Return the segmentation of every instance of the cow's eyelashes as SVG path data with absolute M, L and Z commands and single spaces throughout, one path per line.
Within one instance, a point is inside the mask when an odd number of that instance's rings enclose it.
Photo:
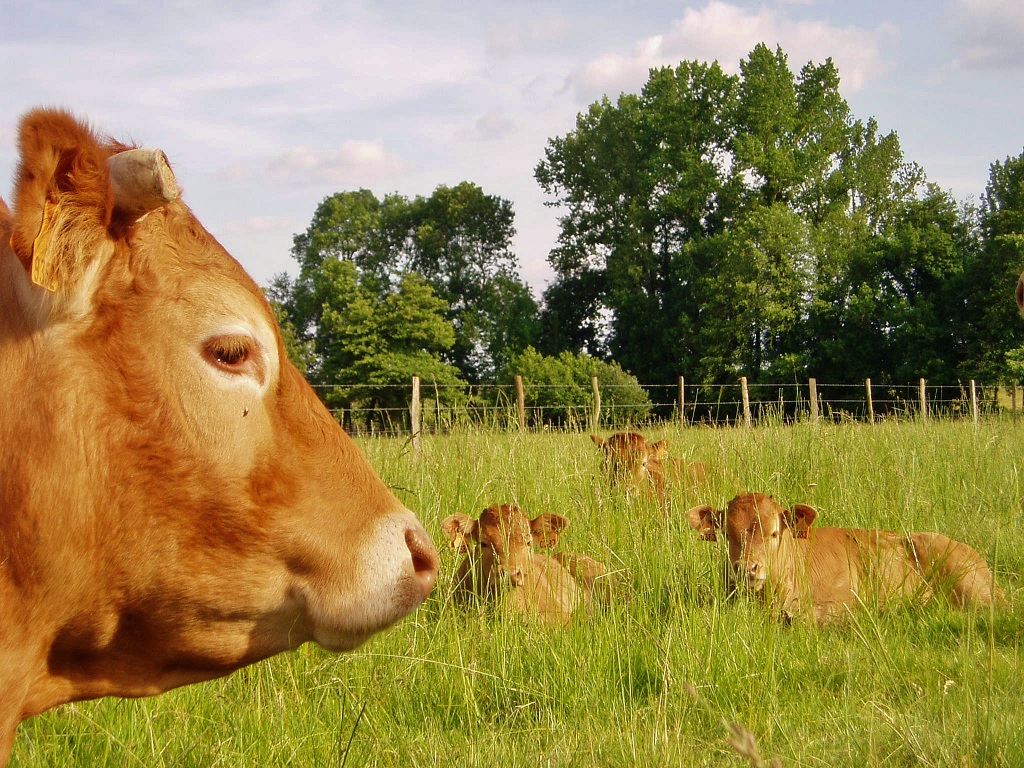
M 214 338 L 207 341 L 204 346 L 204 354 L 207 359 L 220 367 L 229 368 L 238 367 L 244 364 L 251 356 L 253 343 L 251 338 L 244 336 L 224 336 Z
M 249 374 L 260 378 L 262 374 L 258 347 L 254 339 L 246 334 L 217 335 L 208 339 L 202 344 L 202 353 L 205 360 L 214 367 L 224 372 L 236 374 Z

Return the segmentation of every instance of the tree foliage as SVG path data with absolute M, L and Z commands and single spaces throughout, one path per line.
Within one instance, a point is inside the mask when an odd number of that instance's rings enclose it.
M 1005 327 L 1013 308 L 1004 301 L 986 322 L 979 289 L 997 273 L 1009 274 L 1024 260 L 1012 235 L 978 250 L 971 213 L 929 182 L 920 167 L 905 159 L 896 133 L 883 133 L 874 119 L 855 119 L 839 90 L 840 76 L 831 59 L 792 71 L 784 51 L 759 45 L 741 62 L 738 75 L 727 75 L 717 63 L 683 62 L 674 68 L 653 69 L 641 92 L 592 103 L 569 134 L 551 139 L 534 175 L 563 211 L 559 241 L 549 259 L 557 278 L 547 289 L 541 323 L 564 348 L 614 358 L 646 382 L 668 382 L 681 373 L 701 382 L 746 375 L 754 381 L 815 375 L 838 383 L 872 376 L 881 381 L 923 376 L 956 377 L 988 363 L 970 352 L 971 327 L 988 326 L 985 349 L 998 350 L 997 329 Z M 1003 163 L 994 170 L 981 230 L 1013 197 L 1013 168 Z M 996 306 L 994 295 L 986 294 L 985 306 Z
M 462 377 L 472 382 L 491 379 L 512 353 L 524 348 L 536 337 L 538 308 L 527 286 L 519 280 L 517 260 L 511 250 L 514 217 L 510 201 L 486 194 L 473 183 L 464 182 L 454 187 L 438 186 L 431 196 L 411 199 L 395 194 L 380 199 L 366 189 L 333 194 L 320 203 L 307 230 L 294 238 L 293 255 L 301 267 L 294 282 L 281 277 L 277 282 L 278 294 L 304 339 L 320 334 L 324 303 L 330 295 L 320 273 L 333 262 L 345 261 L 355 265 L 360 285 L 385 301 L 411 273 L 419 274 L 444 303 L 443 313 L 454 329 L 454 341 L 436 354 L 458 368 Z
M 525 405 L 536 414 L 536 421 L 548 424 L 586 423 L 594 407 L 592 379 L 597 378 L 601 396 L 603 421 L 615 425 L 631 424 L 645 419 L 650 413 L 652 404 L 648 395 L 636 379 L 614 362 L 609 363 L 582 353 L 576 354 L 565 351 L 556 356 L 545 356 L 531 346 L 514 356 L 502 377 L 503 382 L 510 385 L 515 375 L 520 375 L 524 382 Z
M 417 273 L 408 273 L 401 278 L 394 292 L 383 297 L 360 282 L 358 270 L 352 261 L 331 257 L 323 262 L 317 276 L 317 293 L 325 297 L 316 342 L 320 359 L 319 378 L 331 387 L 326 390 L 325 399 L 329 405 L 349 409 L 356 408 L 387 413 L 390 419 L 402 419 L 408 403 L 408 391 L 413 376 L 449 389 L 450 396 L 459 399 L 463 383 L 455 367 L 442 361 L 439 356 L 454 344 L 455 334 L 451 323 L 444 316 L 445 304 Z

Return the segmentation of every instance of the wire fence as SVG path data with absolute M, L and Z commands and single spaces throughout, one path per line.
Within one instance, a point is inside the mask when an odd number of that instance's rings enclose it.
M 642 386 L 642 402 L 636 402 L 637 385 L 598 385 L 596 379 L 590 391 L 578 385 L 533 384 L 516 377 L 516 384 L 489 384 L 458 386 L 428 384 L 422 388 L 417 378 L 409 385 L 374 385 L 378 402 L 359 403 L 346 407 L 330 407 L 334 417 L 355 435 L 409 435 L 448 433 L 463 428 L 552 430 L 648 427 L 672 423 L 690 426 L 755 426 L 766 423 L 793 423 L 804 420 L 868 423 L 896 419 L 977 419 L 998 416 L 1016 419 L 1019 411 L 1017 385 L 979 385 L 975 383 L 935 384 L 924 381 L 902 384 L 827 384 L 813 380 L 789 383 L 748 383 L 745 378 L 726 384 L 687 384 L 681 376 L 677 383 Z M 330 404 L 338 385 L 313 385 L 320 397 Z

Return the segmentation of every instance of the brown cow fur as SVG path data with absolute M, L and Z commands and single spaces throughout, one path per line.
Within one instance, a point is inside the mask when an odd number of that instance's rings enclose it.
M 817 515 L 815 508 L 800 503 L 786 511 L 770 495 L 747 493 L 734 497 L 724 512 L 705 505 L 688 510 L 687 521 L 707 540 L 713 540 L 724 527 L 735 577 L 781 610 L 784 616 L 799 616 L 823 622 L 845 615 L 850 607 L 863 603 L 880 606 L 893 602 L 924 601 L 941 591 L 957 606 L 988 606 L 1004 602 L 1005 598 L 984 558 L 968 545 L 937 533 L 900 534 L 894 531 L 812 527 Z
M 669 456 L 667 439 L 649 442 L 642 434 L 635 432 L 620 432 L 611 435 L 606 439 L 591 433 L 591 440 L 602 450 L 605 475 L 612 484 L 624 488 L 629 492 L 637 491 L 652 494 L 663 506 L 667 505 L 670 494 L 674 492 L 684 496 L 694 496 L 707 491 L 712 484 L 721 481 L 735 489 L 739 486 L 726 472 L 713 469 L 703 462 L 685 460 Z
M 97 135 L 66 112 L 37 109 L 22 120 L 13 211 L 0 204 L 0 576 L 0 766 L 6 762 L 19 721 L 65 702 L 111 695 L 140 696 L 215 677 L 312 639 L 333 650 L 349 650 L 414 609 L 433 587 L 438 564 L 436 551 L 417 519 L 391 494 L 288 359 L 271 309 L 261 291 L 178 199 L 143 214 L 120 209 L 106 160 L 126 147 Z M 32 267 L 44 268 L 46 287 L 32 283 Z

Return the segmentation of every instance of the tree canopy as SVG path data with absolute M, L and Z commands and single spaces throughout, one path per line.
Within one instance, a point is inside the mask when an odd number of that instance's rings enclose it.
M 872 376 L 881 381 L 931 376 L 954 378 L 987 367 L 990 376 L 1000 374 L 1009 314 L 1003 277 L 1024 261 L 1011 236 L 996 244 L 991 224 L 1012 201 L 1012 163 L 995 165 L 979 234 L 976 214 L 927 181 L 922 168 L 906 160 L 895 132 L 883 133 L 874 119 L 856 119 L 839 91 L 840 75 L 831 59 L 792 71 L 785 52 L 759 45 L 740 63 L 739 75 L 726 74 L 719 65 L 691 61 L 652 70 L 642 92 L 596 102 L 578 116 L 574 131 L 549 141 L 534 176 L 563 211 L 558 244 L 549 259 L 556 276 L 545 292 L 541 328 L 569 327 L 540 343 L 546 353 L 567 349 L 614 358 L 645 382 L 667 382 L 680 373 L 707 382 L 743 375 L 759 380 L 815 375 L 837 383 Z M 984 345 L 992 359 L 987 363 L 970 350 L 965 332 L 983 322 L 986 311 L 995 312 Z
M 395 193 L 379 199 L 367 189 L 332 194 L 320 203 L 307 230 L 295 237 L 292 253 L 300 268 L 295 281 L 281 275 L 272 287 L 301 336 L 312 338 L 320 332 L 326 295 L 321 273 L 333 262 L 344 261 L 355 266 L 360 286 L 385 299 L 411 274 L 418 274 L 444 303 L 443 313 L 454 329 L 454 341 L 433 354 L 456 367 L 466 381 L 492 380 L 509 356 L 529 344 L 536 334 L 538 307 L 527 286 L 518 278 L 518 263 L 511 249 L 514 217 L 510 201 L 486 194 L 475 184 L 464 182 L 454 187 L 438 186 L 431 196 L 409 199 Z
M 410 199 L 396 193 L 379 198 L 367 189 L 334 193 L 319 204 L 307 230 L 293 238 L 298 275 L 276 277 L 268 292 L 281 310 L 289 350 L 315 382 L 340 386 L 330 395 L 339 402 L 387 402 L 386 388 L 417 375 L 445 384 L 504 382 L 517 373 L 576 382 L 591 375 L 635 377 L 636 383 L 663 384 L 683 375 L 693 382 L 782 381 L 813 376 L 835 384 L 871 379 L 884 385 L 916 379 L 1009 381 L 1024 372 L 1024 331 L 1010 297 L 1024 261 L 1024 154 L 993 163 L 988 186 L 977 205 L 955 200 L 905 157 L 897 133 L 882 130 L 875 118 L 854 116 L 840 91 L 840 73 L 831 59 L 792 69 L 783 49 L 756 45 L 734 75 L 715 62 L 687 61 L 651 70 L 641 91 L 598 100 L 577 116 L 573 130 L 548 140 L 534 177 L 561 212 L 558 242 L 548 257 L 554 274 L 539 303 L 519 276 L 512 203 L 467 181 Z

